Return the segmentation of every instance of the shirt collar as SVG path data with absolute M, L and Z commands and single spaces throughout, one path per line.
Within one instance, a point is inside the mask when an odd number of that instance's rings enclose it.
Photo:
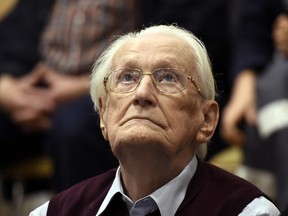
M 195 154 L 192 159 L 186 166 L 181 173 L 169 182 L 158 189 L 148 196 L 146 197 L 151 197 L 156 203 L 160 211 L 161 215 L 169 216 L 173 216 L 176 212 L 179 207 L 185 196 L 188 185 L 194 174 L 196 170 L 197 166 L 197 159 Z M 120 174 L 120 167 L 118 167 L 113 183 L 104 200 L 100 207 L 99 211 L 97 212 L 96 216 L 99 216 L 107 207 L 115 194 L 120 193 L 122 194 L 123 199 L 127 205 L 128 209 L 131 209 L 133 205 L 131 199 L 127 196 L 125 194 L 122 186 Z M 170 195 L 173 194 L 173 196 Z M 147 198 L 142 198 L 145 199 Z

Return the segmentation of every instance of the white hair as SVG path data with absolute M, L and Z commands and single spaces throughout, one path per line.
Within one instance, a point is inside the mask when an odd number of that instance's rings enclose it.
M 216 95 L 215 87 L 215 83 L 213 75 L 209 58 L 204 44 L 192 33 L 175 25 L 160 25 L 148 27 L 138 32 L 132 32 L 119 37 L 114 41 L 110 45 L 102 54 L 97 60 L 94 65 L 91 77 L 90 87 L 90 91 L 91 97 L 95 105 L 95 109 L 98 110 L 99 108 L 99 98 L 107 95 L 103 81 L 105 76 L 106 76 L 110 73 L 112 65 L 112 60 L 114 56 L 120 48 L 133 39 L 141 37 L 147 35 L 158 33 L 170 35 L 174 36 L 181 39 L 189 45 L 194 56 L 195 60 L 196 75 L 195 79 L 198 86 L 201 90 L 201 94 L 205 99 L 210 100 L 214 100 Z M 207 143 L 205 144 L 200 144 L 197 146 L 196 153 L 200 158 L 204 159 L 206 155 L 207 149 Z

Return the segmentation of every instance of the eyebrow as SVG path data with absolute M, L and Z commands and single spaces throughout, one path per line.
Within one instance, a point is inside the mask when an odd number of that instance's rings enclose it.
M 183 66 L 179 62 L 172 60 L 174 61 L 173 63 L 171 59 L 171 61 L 166 59 L 160 59 L 153 62 L 149 66 L 154 69 L 161 68 L 178 68 L 184 70 Z M 139 64 L 137 59 L 131 59 L 125 60 L 125 59 L 119 63 L 118 66 L 114 64 L 114 66 L 112 67 L 112 71 L 113 69 L 122 68 L 137 68 L 141 69 L 141 67 Z M 119 66 L 120 64 L 120 68 Z

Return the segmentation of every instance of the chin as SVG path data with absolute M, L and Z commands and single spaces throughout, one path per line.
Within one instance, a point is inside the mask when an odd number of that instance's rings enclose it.
M 146 143 L 157 142 L 162 140 L 163 142 L 164 133 L 165 132 L 154 125 L 150 126 L 152 125 L 146 126 L 148 125 L 141 125 L 139 126 L 129 126 L 124 129 L 126 130 L 121 130 L 120 135 L 121 133 L 121 138 L 124 139 L 129 142 L 129 141 L 133 143 Z
M 138 149 L 142 151 L 147 149 L 152 150 L 156 148 L 160 149 L 159 148 L 161 145 L 161 148 L 165 147 L 165 139 L 162 134 L 158 131 L 152 130 L 148 130 L 143 128 L 133 129 L 131 127 L 131 130 L 127 130 L 117 134 L 119 134 L 119 135 L 115 137 L 115 139 L 112 145 L 113 151 L 117 152 L 118 150 L 122 151 L 122 149 L 132 149 L 136 150 Z

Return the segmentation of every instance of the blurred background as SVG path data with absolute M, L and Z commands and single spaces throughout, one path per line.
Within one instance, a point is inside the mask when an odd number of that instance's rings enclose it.
M 204 0 L 200 1 L 192 0 L 120 0 L 116 1 L 96 0 L 0 0 L 0 216 L 19 215 L 28 215 L 31 210 L 49 200 L 51 196 L 83 180 L 118 166 L 118 162 L 111 152 L 109 145 L 103 138 L 99 125 L 99 119 L 89 96 L 89 76 L 94 61 L 110 41 L 117 35 L 155 24 L 176 24 L 191 31 L 205 43 L 209 54 L 217 86 L 218 95 L 216 99 L 220 106 L 220 121 L 214 136 L 209 145 L 206 160 L 255 184 L 272 198 L 283 213 L 288 209 L 288 178 L 286 168 L 288 164 L 288 148 L 286 142 L 288 134 L 288 108 L 286 83 L 288 47 L 288 19 L 286 15 L 286 2 L 281 0 Z

